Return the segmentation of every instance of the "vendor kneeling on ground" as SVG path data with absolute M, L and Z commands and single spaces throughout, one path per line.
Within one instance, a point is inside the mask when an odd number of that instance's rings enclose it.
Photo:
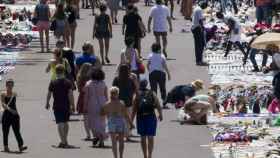
M 217 112 L 216 102 L 215 100 L 215 96 L 211 95 L 212 96 L 206 95 L 196 95 L 185 102 L 184 109 L 185 113 L 190 116 L 187 118 L 186 122 L 191 123 L 203 125 L 201 124 L 207 124 L 207 115 L 208 111 L 212 109 L 214 113 Z

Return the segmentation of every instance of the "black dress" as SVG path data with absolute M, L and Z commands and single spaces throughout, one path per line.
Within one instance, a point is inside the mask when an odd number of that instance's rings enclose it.
M 95 20 L 96 25 L 96 29 L 95 36 L 97 39 L 107 38 L 111 38 L 111 34 L 109 30 L 109 27 L 110 19 L 109 15 L 105 14 L 100 14 L 102 15 L 97 16 Z

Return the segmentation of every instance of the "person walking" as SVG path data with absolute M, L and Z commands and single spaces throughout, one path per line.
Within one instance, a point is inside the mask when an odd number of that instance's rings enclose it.
M 151 23 L 153 19 L 153 29 L 156 42 L 160 44 L 160 38 L 162 38 L 162 43 L 163 53 L 167 58 L 167 51 L 166 53 L 167 43 L 167 31 L 168 33 L 167 22 L 169 25 L 169 31 L 172 32 L 172 21 L 171 21 L 169 9 L 164 5 L 162 4 L 162 0 L 156 0 L 156 4 L 155 6 L 151 8 L 148 23 L 148 33 L 152 32 L 151 31 Z
M 76 74 L 78 73 L 81 67 L 84 63 L 88 63 L 92 64 L 93 67 L 98 68 L 102 68 L 102 66 L 99 58 L 95 55 L 93 45 L 89 42 L 85 42 L 82 47 L 83 52 L 82 53 L 81 55 L 76 58 Z
M 112 24 L 117 24 L 118 22 L 117 18 L 118 14 L 118 11 L 120 7 L 119 4 L 120 0 L 107 0 L 107 5 L 110 10 L 110 14 L 112 22 Z
M 124 103 L 120 100 L 119 99 L 119 89 L 116 87 L 112 87 L 110 90 L 110 100 L 102 107 L 101 114 L 107 116 L 108 124 L 108 131 L 110 134 L 111 139 L 112 143 L 112 149 L 114 157 L 114 158 L 118 158 L 118 155 L 119 155 L 120 158 L 123 158 L 124 146 L 124 137 L 128 130 L 128 128 L 134 128 L 133 122 L 131 120 L 127 110 Z M 119 154 L 118 154 L 118 150 L 117 148 L 119 144 Z M 127 126 L 127 122 L 129 123 L 129 127 Z
M 128 65 L 132 73 L 134 73 L 139 79 L 139 71 L 138 64 L 142 62 L 138 55 L 138 54 L 137 50 L 133 47 L 135 42 L 134 39 L 135 38 L 129 37 L 125 39 L 125 41 L 126 49 L 123 49 L 120 58 L 121 58 L 120 62 L 120 66 L 121 65 L 125 64 Z
M 58 40 L 62 38 L 65 42 L 67 47 L 71 47 L 67 44 L 69 44 L 69 41 L 67 41 L 66 36 L 66 34 L 68 30 L 68 25 L 67 16 L 65 10 L 64 5 L 63 3 L 59 3 L 54 14 L 52 20 L 53 18 L 53 23 L 55 23 L 54 26 L 55 26 L 54 31 L 54 35 L 56 38 Z
M 163 120 L 162 110 L 160 106 L 159 101 L 155 94 L 154 95 L 153 91 L 147 89 L 148 80 L 142 80 L 140 83 L 140 90 L 139 95 L 135 96 L 134 100 L 133 101 L 133 108 L 132 119 L 133 121 L 136 115 L 137 128 L 137 132 L 141 137 L 141 145 L 144 158 L 152 158 L 152 155 L 154 147 L 154 137 L 156 136 L 157 122 L 157 117 L 155 112 L 155 108 L 156 109 L 158 113 L 158 117 L 159 121 Z
M 50 100 L 52 95 L 53 97 L 53 109 L 56 123 L 58 127 L 58 133 L 60 138 L 60 142 L 58 146 L 56 147 L 61 148 L 69 148 L 73 147 L 69 145 L 68 142 L 69 125 L 68 123 L 70 116 L 71 112 L 75 112 L 73 90 L 71 81 L 70 81 L 64 77 L 65 69 L 63 65 L 59 64 L 55 66 L 56 74 L 56 79 L 50 82 L 49 86 L 49 90 L 47 96 L 46 107 L 45 107 L 48 111 L 50 107 Z
M 203 53 L 205 46 L 204 29 L 204 25 L 203 23 L 204 19 L 203 14 L 203 10 L 207 8 L 207 3 L 202 1 L 203 2 L 199 2 L 199 6 L 194 9 L 192 17 L 192 26 L 191 30 L 193 34 L 194 39 L 195 51 L 196 65 L 201 66 L 208 66 L 208 63 L 204 62 L 203 61 Z
M 167 66 L 166 59 L 161 53 L 161 48 L 159 44 L 158 43 L 154 43 L 151 48 L 152 52 L 149 56 L 148 59 L 147 67 L 149 71 L 149 79 L 151 90 L 155 92 L 157 95 L 157 87 L 159 86 L 161 94 L 161 98 L 163 102 L 166 100 L 166 74 L 167 72 L 167 77 L 169 81 L 171 78 L 171 76 L 169 70 Z M 168 109 L 167 105 L 163 106 L 164 109 Z
M 123 17 L 122 34 L 125 35 L 125 39 L 129 38 L 133 38 L 135 42 L 134 43 L 134 48 L 137 49 L 138 53 L 138 55 L 141 59 L 141 38 L 145 37 L 146 29 L 142 21 L 142 19 L 140 15 L 138 14 L 137 9 L 138 11 L 137 7 L 136 7 L 131 4 L 129 4 L 127 8 L 127 14 Z
M 105 65 L 105 62 L 106 61 L 109 65 L 110 61 L 108 56 L 109 52 L 110 42 L 110 38 L 112 38 L 112 25 L 110 17 L 107 13 L 106 15 L 107 6 L 103 4 L 100 7 L 100 15 L 99 15 L 95 17 L 95 21 L 93 29 L 93 39 L 96 37 L 98 39 L 100 51 L 101 61 L 102 65 Z M 104 48 L 105 50 L 105 61 L 104 60 Z
M 84 120 L 84 128 L 86 133 L 86 137 L 85 140 L 87 141 L 91 140 L 91 136 L 89 126 L 88 119 L 88 115 L 84 110 L 84 91 L 85 84 L 90 80 L 90 74 L 92 67 L 93 66 L 89 63 L 84 63 L 81 67 L 81 68 L 77 76 L 77 85 L 79 94 L 78 96 L 77 107 L 77 111 L 79 114 L 83 114 Z
M 8 140 L 10 127 L 12 126 L 13 131 L 15 135 L 18 145 L 20 153 L 21 152 L 24 152 L 22 151 L 27 150 L 27 146 L 24 146 L 24 142 L 22 136 L 20 132 L 20 116 L 17 110 L 16 103 L 17 94 L 13 91 L 14 85 L 14 80 L 12 79 L 8 79 L 6 82 L 6 91 L 1 93 L 1 99 L 2 107 L 4 110 L 2 117 L 2 126 L 3 140 L 4 152 L 10 152 L 10 150 L 8 146 Z
M 169 2 L 170 4 L 170 15 L 173 20 L 177 19 L 174 17 L 174 0 L 164 0 L 166 6 L 168 6 Z
M 272 1 L 270 0 L 255 0 L 256 12 L 256 16 L 258 24 L 259 23 L 265 22 L 266 24 L 270 24 L 271 26 L 272 22 Z
M 104 147 L 104 140 L 106 137 L 105 129 L 106 129 L 105 117 L 101 115 L 101 110 L 107 101 L 108 100 L 107 87 L 104 81 L 105 77 L 105 73 L 100 69 L 98 69 L 94 68 L 92 72 L 91 79 L 91 80 L 87 82 L 84 88 L 84 111 L 88 114 L 88 118 L 89 126 L 95 138 L 93 140 L 93 146 L 95 146 L 98 144 L 99 147 Z
M 58 48 L 57 48 L 53 51 L 54 57 L 54 59 L 53 59 L 49 62 L 47 67 L 46 69 L 46 73 L 51 73 L 51 80 L 55 80 L 57 78 L 56 73 L 56 66 L 59 64 L 63 65 L 64 69 L 65 70 L 63 75 L 65 76 L 63 77 L 67 77 L 67 75 L 71 73 L 71 69 L 70 65 L 67 60 L 62 57 L 62 51 Z
M 126 107 L 130 115 L 132 112 L 132 101 L 135 94 L 136 96 L 137 88 L 138 88 L 136 79 L 130 74 L 129 66 L 125 64 L 124 64 L 120 66 L 118 76 L 114 78 L 112 85 L 119 88 L 119 99 L 123 101 L 124 102 Z M 129 137 L 131 134 L 131 132 L 129 132 L 127 138 L 128 142 L 130 140 Z
M 186 20 L 191 20 L 192 11 L 193 9 L 192 10 L 193 4 L 193 0 L 182 0 L 181 7 L 181 12 L 185 19 Z
M 44 53 L 44 35 L 45 33 L 46 47 L 47 53 L 49 50 L 49 23 L 51 15 L 50 13 L 50 9 L 47 3 L 47 0 L 40 0 L 39 4 L 36 5 L 34 13 L 34 17 L 37 21 L 36 25 L 38 29 L 40 38 L 41 53 Z
M 72 49 L 74 48 L 75 42 L 75 35 L 77 26 L 77 22 L 76 20 L 78 16 L 77 14 L 77 10 L 75 9 L 75 5 L 74 0 L 67 0 L 66 2 L 66 6 L 65 11 L 67 15 L 67 22 L 69 27 L 67 28 L 68 30 L 66 32 L 66 42 L 68 42 L 67 45 L 69 47 Z

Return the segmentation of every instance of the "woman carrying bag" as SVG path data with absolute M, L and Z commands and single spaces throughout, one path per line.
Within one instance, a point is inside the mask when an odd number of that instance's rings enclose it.
M 20 117 L 16 107 L 16 99 L 17 95 L 13 90 L 14 85 L 14 81 L 12 79 L 8 79 L 6 82 L 6 92 L 3 92 L 1 95 L 1 100 L 4 111 L 2 118 L 2 130 L 3 136 L 4 152 L 10 152 L 10 150 L 8 146 L 8 139 L 10 127 L 12 126 L 17 142 L 18 142 L 19 152 L 24 152 L 22 151 L 27 150 L 27 146 L 24 146 L 24 144 L 20 131 Z

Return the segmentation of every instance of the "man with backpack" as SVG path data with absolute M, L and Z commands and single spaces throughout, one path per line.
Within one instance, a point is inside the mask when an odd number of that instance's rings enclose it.
M 152 156 L 153 149 L 154 143 L 154 137 L 156 134 L 157 122 L 157 118 L 155 113 L 155 109 L 157 109 L 159 115 L 158 116 L 159 121 L 163 121 L 162 110 L 159 101 L 154 92 L 148 89 L 147 90 L 148 81 L 143 79 L 140 83 L 140 90 L 139 95 L 136 96 L 133 101 L 133 108 L 132 119 L 133 121 L 136 115 L 137 121 L 137 131 L 138 133 L 141 137 L 141 145 L 144 156 L 144 158 L 151 158 Z

